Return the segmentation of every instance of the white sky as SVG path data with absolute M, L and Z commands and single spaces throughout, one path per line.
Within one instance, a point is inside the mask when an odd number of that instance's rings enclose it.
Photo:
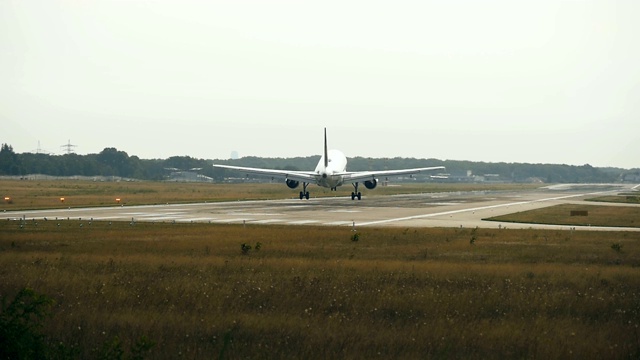
M 640 1 L 560 1 L 465 0 L 437 1 L 156 1 L 0 0 L 0 142 L 11 144 L 16 152 L 34 151 L 38 148 L 60 154 L 69 138 L 78 154 L 97 153 L 110 146 L 142 158 L 165 158 L 179 154 L 200 158 L 228 158 L 234 149 L 244 156 L 286 157 L 316 155 L 322 151 L 322 129 L 327 126 L 330 147 L 341 149 L 347 156 L 432 158 L 496 162 L 567 163 L 640 168 Z

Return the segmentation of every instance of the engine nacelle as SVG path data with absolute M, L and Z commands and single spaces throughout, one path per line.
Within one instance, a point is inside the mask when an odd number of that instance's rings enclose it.
M 370 189 L 374 189 L 377 187 L 377 183 L 378 183 L 377 179 L 372 179 L 374 180 L 368 180 L 364 182 L 364 184 L 366 188 L 372 190 Z
M 287 179 L 286 181 L 286 185 L 291 189 L 294 189 L 298 187 L 299 185 L 299 181 Z

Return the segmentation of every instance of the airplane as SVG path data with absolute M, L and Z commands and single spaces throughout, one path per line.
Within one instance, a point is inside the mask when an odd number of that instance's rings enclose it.
M 314 171 L 297 171 L 244 167 L 227 165 L 213 164 L 213 167 L 240 171 L 250 174 L 283 178 L 287 186 L 292 189 L 297 188 L 302 181 L 303 188 L 299 195 L 299 199 L 309 199 L 310 195 L 307 189 L 308 185 L 312 183 L 336 191 L 338 187 L 346 183 L 352 183 L 354 190 L 351 194 L 351 200 L 357 199 L 361 201 L 362 195 L 359 191 L 359 183 L 362 182 L 366 188 L 371 190 L 377 187 L 379 177 L 399 175 L 411 175 L 427 171 L 440 170 L 446 169 L 442 166 L 394 170 L 349 172 L 346 170 L 347 162 L 346 156 L 340 150 L 329 150 L 327 146 L 327 133 L 325 127 L 324 132 L 324 153 L 317 165 Z

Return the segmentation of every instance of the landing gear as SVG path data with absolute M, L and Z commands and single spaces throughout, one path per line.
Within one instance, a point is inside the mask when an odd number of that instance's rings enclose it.
M 302 200 L 303 199 L 307 199 L 307 201 L 310 197 L 310 195 L 308 191 L 307 190 L 307 186 L 310 184 L 306 182 L 303 182 L 303 192 L 302 190 L 299 194 L 299 198 Z
M 355 200 L 355 198 L 358 198 L 358 200 L 361 200 L 362 196 L 361 192 L 358 191 L 358 187 L 359 183 L 355 182 L 357 183 L 353 183 L 354 188 L 354 192 L 352 192 L 351 197 L 352 200 Z

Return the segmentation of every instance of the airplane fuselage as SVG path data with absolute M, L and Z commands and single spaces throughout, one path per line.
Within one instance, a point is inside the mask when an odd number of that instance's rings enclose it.
M 341 174 L 346 173 L 347 160 L 346 156 L 339 150 L 328 150 L 327 153 L 328 161 L 325 162 L 324 154 L 321 158 L 314 172 L 315 172 L 316 184 L 319 186 L 334 189 L 340 186 L 344 183 L 344 178 Z M 325 168 L 325 163 L 327 164 Z

